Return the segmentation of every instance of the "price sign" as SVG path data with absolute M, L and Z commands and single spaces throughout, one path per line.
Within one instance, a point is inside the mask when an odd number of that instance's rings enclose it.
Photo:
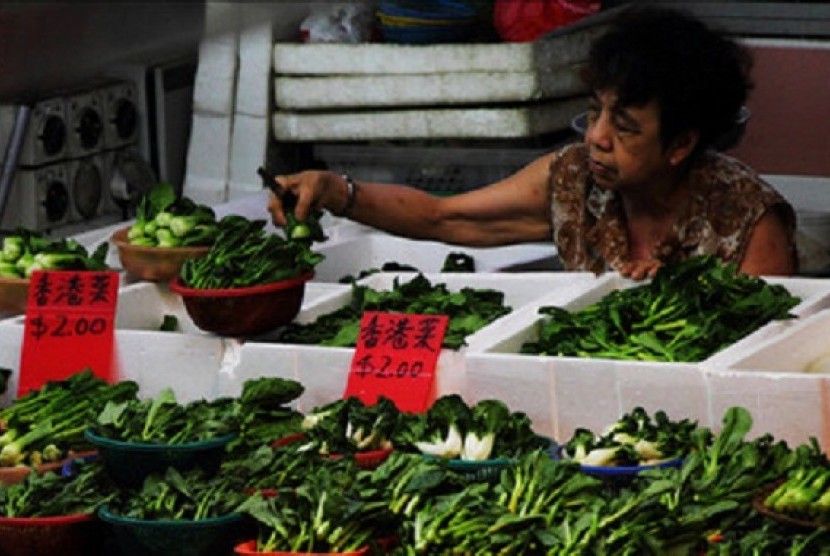
M 118 273 L 111 271 L 35 271 L 31 277 L 27 302 L 18 389 L 19 397 L 51 380 L 61 380 L 85 368 L 90 368 L 94 374 L 108 381 L 113 377 L 113 331 L 119 279 Z
M 431 404 L 435 397 L 434 387 L 435 369 L 449 319 L 444 315 L 415 315 L 395 313 L 365 312 L 362 318 L 356 350 L 351 365 L 345 396 L 356 396 L 369 405 L 376 403 L 378 396 L 382 395 L 393 400 L 401 411 L 422 412 Z

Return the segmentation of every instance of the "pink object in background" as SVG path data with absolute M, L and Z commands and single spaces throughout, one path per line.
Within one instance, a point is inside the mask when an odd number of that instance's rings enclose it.
M 493 16 L 495 29 L 504 42 L 530 42 L 555 29 L 569 24 L 590 15 L 597 13 L 601 7 L 601 2 L 597 0 L 527 0 L 520 2 L 513 0 L 496 0 Z

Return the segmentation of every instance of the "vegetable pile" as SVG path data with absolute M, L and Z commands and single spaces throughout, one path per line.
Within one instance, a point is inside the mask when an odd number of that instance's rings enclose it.
M 387 450 L 392 448 L 392 442 L 390 438 L 395 432 L 401 413 L 390 399 L 381 396 L 373 406 L 366 406 L 359 398 L 349 397 L 315 408 L 305 416 L 302 422 L 305 437 L 304 442 L 305 449 L 322 454 L 335 454 L 344 455 L 377 450 Z
M 219 398 L 211 401 L 197 400 L 184 404 L 178 403 L 172 389 L 164 388 L 156 397 L 142 400 L 134 399 L 107 403 L 91 427 L 92 432 L 104 438 L 128 442 L 171 444 L 178 444 L 208 440 L 236 432 L 238 428 L 237 405 L 233 398 Z
M 705 359 L 773 320 L 793 318 L 789 311 L 800 302 L 781 285 L 769 284 L 760 278 L 740 274 L 734 264 L 724 264 L 713 256 L 705 256 L 662 267 L 650 283 L 611 292 L 595 304 L 574 312 L 551 306 L 539 308 L 543 318 L 539 323 L 538 341 L 524 343 L 520 353 L 565 356 L 676 362 L 697 362 Z
M 180 471 L 170 467 L 163 473 L 152 474 L 145 478 L 140 489 L 119 491 L 110 504 L 108 509 L 114 514 L 123 517 L 142 520 L 199 520 L 231 514 L 247 497 L 242 489 L 243 485 L 233 476 L 210 475 L 200 468 Z
M 356 276 L 352 275 L 345 275 L 338 280 L 339 283 L 351 283 L 376 273 L 383 272 L 422 272 L 422 270 L 410 265 L 393 261 L 388 261 L 382 264 L 380 268 L 372 268 L 361 270 Z M 475 261 L 473 257 L 463 252 L 449 252 L 445 258 L 441 267 L 440 272 L 475 272 Z
M 99 506 L 106 503 L 116 495 L 116 489 L 98 462 L 87 463 L 79 459 L 75 465 L 74 473 L 68 477 L 50 471 L 42 474 L 29 473 L 21 483 L 0 488 L 0 516 L 14 518 L 49 517 L 94 513 Z
M 391 291 L 379 291 L 366 286 L 352 284 L 352 295 L 350 303 L 338 310 L 321 316 L 309 324 L 291 323 L 279 334 L 279 341 L 284 343 L 307 344 L 341 347 L 356 346 L 362 316 L 365 311 L 382 311 L 412 314 L 431 314 L 448 315 L 449 321 L 444 340 L 443 347 L 450 349 L 459 349 L 464 345 L 466 337 L 511 311 L 504 303 L 504 293 L 496 290 L 465 288 L 457 292 L 450 292 L 445 284 L 433 284 L 421 273 L 404 284 L 396 276 Z
M 182 266 L 179 276 L 187 287 L 199 289 L 220 289 L 246 287 L 276 282 L 300 276 L 311 272 L 317 264 L 323 260 L 324 256 L 311 250 L 311 243 L 305 235 L 300 239 L 286 239 L 278 235 L 265 233 L 265 220 L 249 220 L 239 215 L 228 215 L 221 219 L 218 225 L 218 233 L 210 251 L 203 257 L 186 260 Z
M 458 395 L 452 394 L 439 397 L 426 412 L 419 414 L 402 414 L 400 424 L 393 437 L 396 448 L 406 451 L 414 451 L 434 457 L 475 461 L 513 457 L 546 447 L 547 442 L 534 433 L 529 417 L 524 412 L 511 412 L 503 402 L 494 399 L 484 400 L 470 406 Z
M 73 239 L 49 240 L 38 233 L 19 228 L 14 235 L 4 237 L 0 254 L 0 277 L 13 278 L 29 278 L 33 272 L 40 270 L 104 270 L 108 268 L 105 262 L 109 243 L 103 242 L 91 253 L 82 245 Z
M 83 432 L 105 406 L 112 403 L 124 403 L 135 398 L 138 388 L 136 382 L 124 381 L 111 385 L 86 370 L 61 381 L 51 381 L 38 390 L 33 390 L 14 401 L 10 407 L 0 410 L 0 430 L 4 431 L 0 437 L 0 466 L 36 465 L 64 458 L 68 450 L 88 449 L 90 445 L 84 439 Z
M 494 481 L 480 481 L 453 469 L 453 459 L 403 452 L 407 442 L 447 443 L 452 422 L 463 447 L 472 432 L 478 447 L 486 446 L 494 433 L 492 457 L 499 456 L 499 436 L 507 419 L 502 403 L 489 401 L 469 406 L 455 398 L 438 398 L 431 416 L 398 415 L 395 430 L 385 430 L 393 412 L 384 406 L 362 416 L 328 404 L 313 412 L 320 424 L 338 414 L 349 418 L 337 426 L 351 441 L 386 437 L 397 449 L 375 470 L 360 469 L 353 458 L 325 459 L 297 444 L 276 447 L 258 443 L 270 435 L 256 432 L 227 457 L 216 476 L 198 470 L 150 475 L 140 489 L 114 488 L 97 463 L 77 462 L 78 473 L 72 477 L 31 473 L 17 486 L 0 486 L 0 513 L 11 516 L 61 515 L 91 512 L 105 503 L 119 515 L 150 519 L 194 520 L 242 511 L 259 522 L 259 550 L 352 550 L 391 535 L 398 541 L 380 552 L 400 556 L 447 554 L 589 555 L 593 554 L 707 554 L 712 555 L 823 554 L 830 545 L 830 528 L 805 529 L 770 519 L 751 504 L 761 493 L 769 491 L 767 506 L 781 513 L 823 521 L 830 484 L 830 464 L 815 440 L 792 448 L 768 434 L 749 436 L 753 421 L 745 408 L 729 408 L 717 432 L 687 421 L 670 422 L 660 410 L 651 419 L 640 407 L 623 416 L 605 435 L 623 441 L 641 437 L 668 457 L 683 452 L 680 467 L 651 468 L 622 483 L 584 474 L 575 460 L 552 458 L 548 452 L 530 445 L 513 455 Z M 247 410 L 257 411 L 264 421 L 286 417 L 284 405 L 303 390 L 299 385 L 262 378 L 245 384 L 239 398 L 183 406 L 197 415 L 182 421 L 205 420 L 207 430 L 220 431 L 217 419 L 241 428 Z M 182 416 L 168 404 L 147 400 L 148 412 L 137 417 L 136 435 Z M 522 437 L 530 437 L 522 414 L 514 414 Z M 503 440 L 512 450 L 521 440 Z M 58 386 L 50 382 L 37 397 Z M 204 413 L 215 402 L 218 414 Z M 780 490 L 767 489 L 787 478 Z M 276 489 L 276 496 L 258 490 Z
M 785 480 L 772 491 L 763 501 L 764 505 L 778 513 L 798 519 L 820 523 L 830 524 L 830 467 L 825 465 L 811 468 L 801 467 L 791 471 Z
M 212 244 L 217 234 L 215 213 L 209 206 L 197 203 L 184 196 L 177 198 L 172 185 L 165 181 L 157 184 L 141 198 L 137 208 L 136 220 L 127 233 L 128 243 L 139 246 L 167 248 L 206 245 Z
M 584 465 L 593 466 L 632 466 L 649 465 L 684 456 L 688 453 L 691 447 L 691 434 L 697 427 L 696 423 L 687 419 L 672 422 L 663 411 L 655 412 L 653 420 L 642 407 L 638 407 L 624 415 L 601 435 L 596 435 L 588 429 L 577 428 L 571 440 L 563 446 L 563 456 Z

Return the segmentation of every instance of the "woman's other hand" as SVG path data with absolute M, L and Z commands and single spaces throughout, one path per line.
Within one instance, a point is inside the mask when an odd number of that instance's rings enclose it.
M 297 174 L 278 176 L 274 179 L 282 189 L 296 196 L 296 205 L 293 210 L 296 218 L 301 221 L 305 220 L 312 210 L 325 209 L 335 212 L 347 205 L 347 184 L 343 177 L 328 171 L 304 171 Z M 269 197 L 268 210 L 276 226 L 286 225 L 285 208 L 281 199 L 272 192 Z
M 659 260 L 645 260 L 631 261 L 624 263 L 618 268 L 618 272 L 623 276 L 635 280 L 641 280 L 653 278 L 662 264 Z

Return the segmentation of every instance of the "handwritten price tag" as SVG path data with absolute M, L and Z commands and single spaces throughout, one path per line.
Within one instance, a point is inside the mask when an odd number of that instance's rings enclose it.
M 119 278 L 115 271 L 37 271 L 31 276 L 26 311 L 18 390 L 18 397 L 39 388 L 47 381 L 63 379 L 87 367 L 99 377 L 109 380 L 113 377 L 113 333 Z
M 423 412 L 435 398 L 434 387 L 435 370 L 449 318 L 444 315 L 414 315 L 395 313 L 367 312 L 363 315 L 356 349 L 351 365 L 345 396 L 356 396 L 369 405 L 376 403 L 378 396 L 382 395 L 392 400 L 401 411 Z

